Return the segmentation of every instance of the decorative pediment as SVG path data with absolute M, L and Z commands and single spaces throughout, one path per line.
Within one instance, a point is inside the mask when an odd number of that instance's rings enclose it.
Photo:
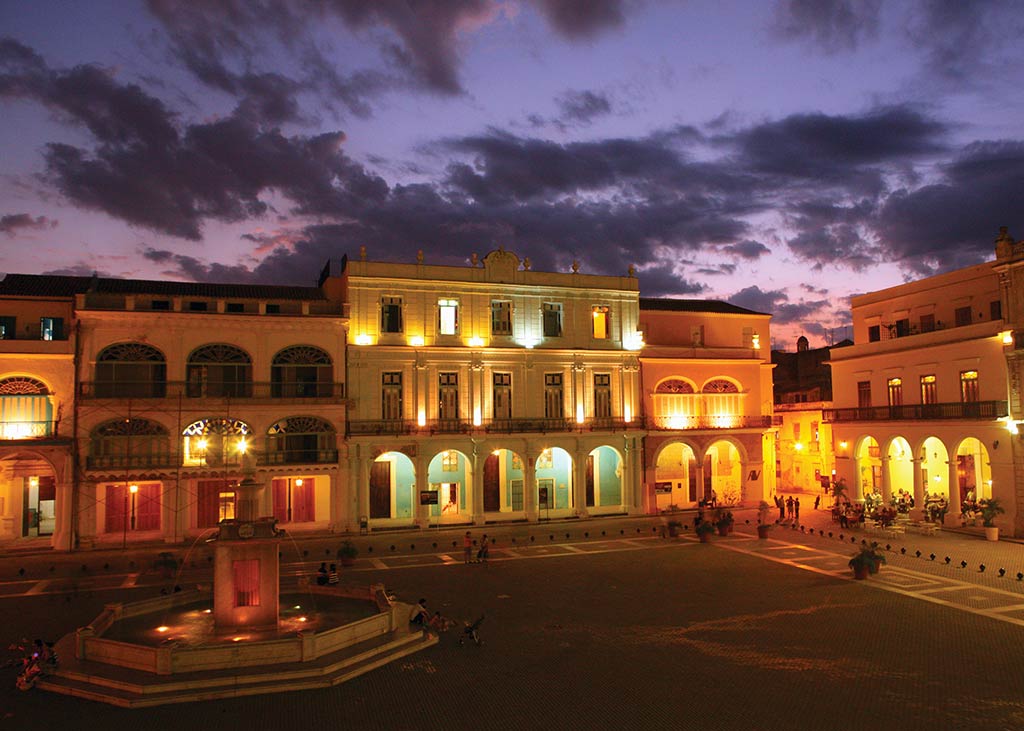
M 510 283 L 514 282 L 520 261 L 516 255 L 499 248 L 485 256 L 483 260 L 486 280 L 495 282 Z

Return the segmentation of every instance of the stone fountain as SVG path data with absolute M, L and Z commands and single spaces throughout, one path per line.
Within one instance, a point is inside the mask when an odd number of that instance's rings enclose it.
M 283 534 L 272 517 L 257 517 L 260 487 L 252 477 L 252 468 L 238 486 L 237 518 L 221 521 L 214 545 L 213 589 L 178 592 L 136 602 L 109 604 L 95 621 L 62 638 L 56 645 L 61 667 L 36 683 L 42 689 L 128 707 L 148 706 L 325 687 L 337 684 L 436 643 L 437 637 L 421 630 L 411 631 L 409 621 L 412 606 L 388 600 L 383 585 L 306 586 L 281 602 L 279 546 Z

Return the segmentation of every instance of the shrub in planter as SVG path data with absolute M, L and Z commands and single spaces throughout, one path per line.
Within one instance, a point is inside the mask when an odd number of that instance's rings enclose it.
M 878 544 L 873 542 L 869 545 L 865 545 L 849 560 L 848 565 L 853 570 L 855 579 L 864 579 L 869 574 L 873 574 L 878 573 L 881 564 L 887 562 L 884 553 L 879 549 Z
M 695 531 L 701 542 L 706 543 L 710 541 L 710 537 L 715 529 L 714 525 L 708 521 L 703 521 L 695 526 Z
M 714 522 L 718 529 L 720 535 L 725 536 L 732 532 L 734 521 L 734 517 L 732 511 L 720 508 L 716 510 L 715 515 Z

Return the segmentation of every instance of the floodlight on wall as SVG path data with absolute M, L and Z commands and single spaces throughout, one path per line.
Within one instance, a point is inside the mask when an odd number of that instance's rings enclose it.
M 369 335 L 364 333 L 356 336 L 355 341 L 356 345 L 364 346 L 373 344 L 372 337 Z
M 424 345 L 425 341 L 423 336 L 411 336 L 408 340 L 408 344 L 413 347 L 421 347 Z
M 471 347 L 483 347 L 485 344 L 484 340 L 478 336 L 474 336 L 468 339 L 468 345 Z

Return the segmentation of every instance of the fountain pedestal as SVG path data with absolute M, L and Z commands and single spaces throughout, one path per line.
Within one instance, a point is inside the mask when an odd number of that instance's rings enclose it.
M 213 616 L 218 632 L 238 628 L 263 629 L 276 627 L 279 619 L 279 542 L 275 536 L 273 518 L 250 522 L 223 521 L 220 526 L 220 534 L 215 546 L 213 593 Z

